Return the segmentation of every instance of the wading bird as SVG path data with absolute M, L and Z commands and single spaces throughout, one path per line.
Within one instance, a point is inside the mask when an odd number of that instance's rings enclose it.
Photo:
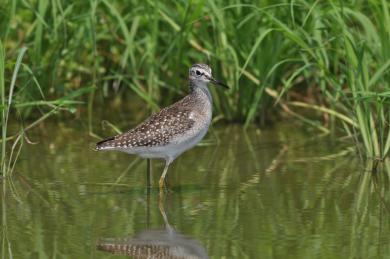
M 212 97 L 207 86 L 208 82 L 228 88 L 227 85 L 213 78 L 211 69 L 208 65 L 202 64 L 195 64 L 189 70 L 189 86 L 190 90 L 189 94 L 182 99 L 152 115 L 138 126 L 125 133 L 101 141 L 96 144 L 96 150 L 103 151 L 114 150 L 138 155 L 144 158 L 159 158 L 165 160 L 165 166 L 159 181 L 160 190 L 163 189 L 165 176 L 172 161 L 185 151 L 191 148 L 199 142 L 205 135 L 210 125 L 212 117 Z

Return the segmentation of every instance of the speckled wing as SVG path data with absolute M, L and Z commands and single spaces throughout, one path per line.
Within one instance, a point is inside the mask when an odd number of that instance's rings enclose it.
M 181 135 L 192 128 L 195 122 L 191 117 L 191 110 L 179 105 L 172 105 L 161 110 L 150 117 L 144 122 L 135 128 L 127 132 L 106 140 L 97 143 L 97 150 L 124 148 L 141 147 L 150 147 L 163 146 L 169 143 L 173 138 Z

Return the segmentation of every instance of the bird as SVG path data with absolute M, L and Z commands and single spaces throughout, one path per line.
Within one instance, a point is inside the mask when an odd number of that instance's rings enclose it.
M 207 132 L 212 119 L 212 96 L 208 87 L 208 83 L 227 88 L 229 88 L 226 84 L 213 78 L 211 68 L 205 64 L 193 64 L 189 70 L 189 93 L 180 100 L 152 115 L 143 122 L 134 128 L 124 133 L 106 139 L 96 143 L 96 151 L 119 151 L 140 156 L 141 158 L 165 159 L 165 165 L 159 181 L 159 185 L 160 191 L 164 186 L 165 178 L 167 174 L 170 164 L 180 155 L 200 142 Z

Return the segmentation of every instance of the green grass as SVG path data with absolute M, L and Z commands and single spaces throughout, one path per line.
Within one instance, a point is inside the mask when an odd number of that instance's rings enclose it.
M 6 103 L 4 75 L 5 64 L 4 63 L 5 59 L 5 55 L 3 46 L 0 40 L 0 88 L 1 102 L 2 112 L 1 116 L 2 134 L 2 145 L 1 150 L 2 148 L 1 159 L 1 166 L 3 173 L 4 171 L 4 166 L 6 146 L 6 123 L 5 125 L 6 117 L 6 108 L 5 110 Z
M 1 40 L 0 43 L 0 79 L 1 121 L 2 138 L 1 139 L 1 175 L 3 178 L 3 184 L 6 185 L 6 179 L 13 171 L 24 141 L 28 137 L 24 136 L 26 132 L 60 110 L 64 110 L 73 111 L 76 104 L 82 103 L 73 99 L 93 90 L 91 87 L 87 88 L 86 87 L 75 90 L 66 95 L 53 100 L 46 100 L 42 89 L 38 82 L 35 78 L 30 67 L 23 63 L 23 59 L 28 51 L 27 47 L 22 47 L 18 52 L 17 58 L 15 62 L 6 60 L 5 49 Z M 41 94 L 41 99 L 27 100 L 23 98 L 25 94 L 25 89 L 16 89 L 19 78 L 25 74 L 30 75 L 37 89 Z M 26 125 L 21 114 L 26 109 L 31 110 L 36 109 L 35 113 L 29 113 L 34 115 L 35 120 L 33 120 Z M 18 121 L 20 126 L 18 130 L 9 135 L 9 120 Z M 12 71 L 10 82 L 6 81 L 6 77 L 8 70 Z
M 280 119 L 279 113 L 286 112 L 310 126 L 326 132 L 336 131 L 341 132 L 353 138 L 362 157 L 383 159 L 390 151 L 389 109 L 390 77 L 390 22 L 389 5 L 387 1 L 304 1 L 255 1 L 247 4 L 242 1 L 224 1 L 210 0 L 165 2 L 132 0 L 125 3 L 100 0 L 64 2 L 59 0 L 38 0 L 30 2 L 9 1 L 0 8 L 0 34 L 9 57 L 14 57 L 19 49 L 26 45 L 30 52 L 24 64 L 31 70 L 23 69 L 17 84 L 15 107 L 24 119 L 36 118 L 48 111 L 51 105 L 65 104 L 63 98 L 79 91 L 90 94 L 76 98 L 87 103 L 86 119 L 92 135 L 95 109 L 114 100 L 126 105 L 131 95 L 135 95 L 152 111 L 169 104 L 185 94 L 188 67 L 195 62 L 206 62 L 212 66 L 215 77 L 225 80 L 232 88 L 228 91 L 213 90 L 216 117 L 228 121 L 237 121 L 247 125 L 254 123 L 266 124 Z M 74 111 L 76 96 L 65 99 Z M 6 72 L 5 77 L 10 78 L 10 74 Z
M 27 49 L 26 48 L 22 48 L 18 56 L 12 76 L 10 84 L 8 91 L 8 96 L 6 96 L 5 82 L 4 78 L 5 64 L 5 53 L 3 45 L 0 40 L 0 88 L 1 108 L 2 112 L 1 116 L 2 126 L 1 157 L 1 169 L 3 177 L 7 177 L 14 167 L 16 159 L 14 156 L 18 156 L 20 148 L 16 148 L 22 139 L 20 133 L 13 144 L 8 156 L 7 155 L 7 135 L 8 125 L 11 107 L 12 105 L 15 87 L 17 75 L 20 68 L 23 56 Z M 5 184 L 5 180 L 2 182 Z

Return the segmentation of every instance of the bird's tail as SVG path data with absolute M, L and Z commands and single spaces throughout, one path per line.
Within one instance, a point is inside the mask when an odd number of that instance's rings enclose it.
M 98 151 L 104 150 L 108 150 L 114 148 L 113 141 L 114 143 L 115 137 L 110 137 L 110 138 L 103 140 L 97 143 L 96 144 L 95 150 Z

